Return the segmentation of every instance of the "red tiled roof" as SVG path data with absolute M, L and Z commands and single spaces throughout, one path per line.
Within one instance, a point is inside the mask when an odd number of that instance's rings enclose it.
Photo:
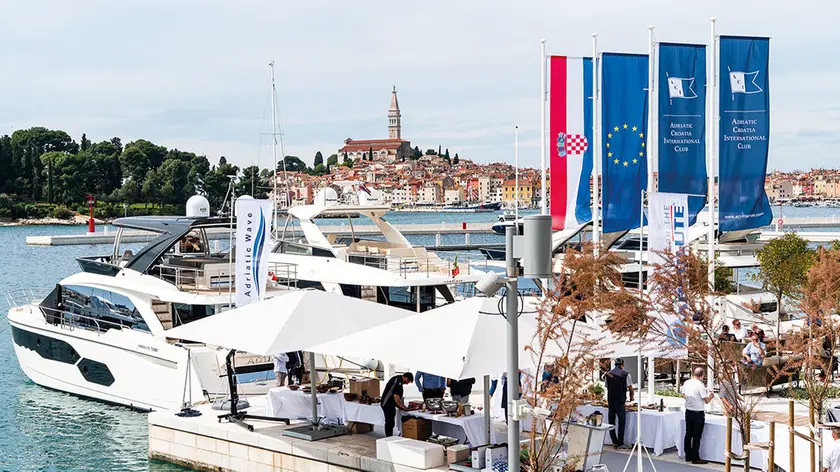
M 384 149 L 398 149 L 403 143 L 407 143 L 409 141 L 398 139 L 386 139 L 364 140 L 353 140 L 349 138 L 345 140 L 345 146 L 338 151 L 340 152 L 368 151 L 372 146 L 375 152 Z

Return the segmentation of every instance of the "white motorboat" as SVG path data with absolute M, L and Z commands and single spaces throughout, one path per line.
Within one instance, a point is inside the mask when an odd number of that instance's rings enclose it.
M 311 287 L 347 296 L 365 299 L 418 311 L 424 311 L 442 303 L 454 301 L 462 293 L 470 293 L 473 285 L 485 274 L 486 258 L 480 255 L 464 253 L 435 253 L 422 246 L 412 245 L 401 232 L 384 219 L 384 215 L 391 209 L 386 206 L 370 205 L 363 202 L 355 205 L 321 204 L 293 207 L 288 210 L 286 226 L 280 233 L 269 260 L 276 263 L 295 265 L 298 287 Z M 320 217 L 329 217 L 337 214 L 359 214 L 362 221 L 348 219 L 349 223 L 347 235 L 325 234 L 314 221 Z M 375 228 L 375 234 L 356 234 L 356 225 L 365 224 L 364 218 L 370 221 L 366 228 Z
M 231 285 L 234 280 L 233 259 L 229 252 L 215 252 L 210 249 L 211 237 L 227 239 L 231 226 L 231 220 L 205 217 L 143 217 L 118 219 L 112 224 L 118 228 L 112 253 L 106 256 L 79 258 L 81 272 L 68 277 L 46 290 L 20 290 L 6 295 L 11 307 L 8 315 L 16 355 L 22 370 L 33 382 L 52 389 L 144 410 L 181 408 L 184 398 L 201 399 L 205 394 L 224 393 L 226 388 L 222 378 L 225 351 L 199 345 L 190 345 L 166 338 L 168 329 L 217 313 L 231 306 Z M 294 288 L 294 264 L 273 261 L 270 266 L 274 279 L 267 288 L 268 297 Z M 134 255 L 129 249 L 120 253 L 120 239 L 127 229 L 148 231 L 154 238 Z M 268 364 L 271 359 L 257 359 L 245 355 L 238 364 Z

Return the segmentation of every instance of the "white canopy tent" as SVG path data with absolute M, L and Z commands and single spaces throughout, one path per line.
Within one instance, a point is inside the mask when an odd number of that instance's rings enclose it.
M 309 350 L 308 347 L 338 338 L 354 332 L 413 315 L 410 311 L 390 306 L 315 290 L 300 290 L 234 309 L 165 331 L 167 338 L 189 340 L 239 350 L 258 355 L 268 355 L 297 350 Z
M 507 322 L 498 309 L 500 298 L 488 298 L 477 297 L 453 303 L 421 313 L 362 330 L 322 343 L 308 346 L 307 350 L 324 354 L 378 359 L 452 379 L 474 378 L 506 371 L 507 361 L 504 343 Z M 519 318 L 519 346 L 521 350 L 532 344 L 537 328 L 536 308 L 533 301 L 526 304 Z M 520 368 L 534 368 L 530 353 L 520 353 Z

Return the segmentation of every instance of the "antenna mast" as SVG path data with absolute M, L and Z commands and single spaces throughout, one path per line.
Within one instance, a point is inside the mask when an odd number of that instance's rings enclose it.
M 273 224 L 274 232 L 274 238 L 277 239 L 277 214 L 278 196 L 277 173 L 278 168 L 277 149 L 277 135 L 280 134 L 282 144 L 282 133 L 278 133 L 277 126 L 278 117 L 277 116 L 277 100 L 275 84 L 274 61 L 269 62 L 271 74 L 271 90 L 272 112 L 272 153 L 274 165 L 273 172 L 274 176 L 273 180 L 274 208 Z M 286 187 L 288 183 L 286 171 L 285 160 L 283 160 L 283 177 Z

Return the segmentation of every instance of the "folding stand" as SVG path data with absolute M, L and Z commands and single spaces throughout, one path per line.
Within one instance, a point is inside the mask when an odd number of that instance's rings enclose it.
M 250 415 L 245 411 L 238 411 L 238 402 L 239 398 L 233 364 L 233 358 L 235 354 L 236 350 L 231 350 L 226 357 L 226 363 L 228 382 L 230 393 L 230 413 L 217 416 L 220 423 L 223 419 L 243 427 L 250 431 L 254 430 L 253 425 L 247 423 L 243 420 L 250 419 L 265 421 L 271 421 L 282 422 L 289 426 L 290 422 L 289 418 L 282 418 L 254 415 Z

